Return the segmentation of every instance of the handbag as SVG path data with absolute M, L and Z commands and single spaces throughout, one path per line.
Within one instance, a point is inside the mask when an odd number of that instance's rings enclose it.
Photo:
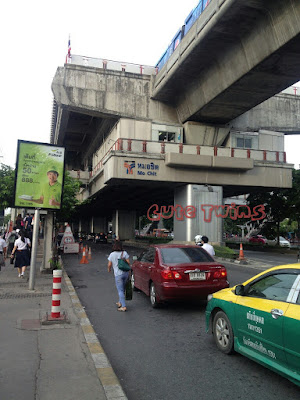
M 132 300 L 133 294 L 132 284 L 131 281 L 130 277 L 129 277 L 126 283 L 125 290 L 125 300 Z
M 131 270 L 131 268 L 129 264 L 128 264 L 124 258 L 122 258 L 123 252 L 122 252 L 120 260 L 119 258 L 118 261 L 118 268 L 123 271 L 127 271 L 126 272 Z
M 14 264 L 15 255 L 12 256 L 14 257 L 10 257 L 10 263 L 11 265 Z

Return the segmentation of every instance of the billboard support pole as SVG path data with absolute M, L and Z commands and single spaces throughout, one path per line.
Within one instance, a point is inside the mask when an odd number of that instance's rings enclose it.
M 36 259 L 37 257 L 38 238 L 39 230 L 40 210 L 41 209 L 35 209 L 34 221 L 33 232 L 32 243 L 31 260 L 30 267 L 29 286 L 29 290 L 34 290 L 35 282 Z

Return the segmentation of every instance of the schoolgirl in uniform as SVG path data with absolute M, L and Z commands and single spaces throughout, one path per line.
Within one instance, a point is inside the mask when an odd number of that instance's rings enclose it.
M 19 277 L 24 278 L 25 270 L 26 272 L 26 267 L 30 265 L 30 255 L 29 248 L 31 245 L 30 239 L 26 238 L 23 231 L 20 231 L 19 235 L 21 236 L 15 241 L 13 251 L 12 249 L 11 257 L 15 257 L 15 262 L 14 267 L 19 269 L 18 270 L 18 275 Z

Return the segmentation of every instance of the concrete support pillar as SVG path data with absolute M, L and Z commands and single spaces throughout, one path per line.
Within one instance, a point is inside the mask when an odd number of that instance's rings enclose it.
M 45 216 L 44 231 L 44 244 L 43 259 L 41 265 L 41 270 L 50 268 L 50 264 L 49 261 L 52 256 L 53 232 L 53 214 L 52 212 L 48 212 Z
M 214 211 L 210 213 L 210 205 L 214 206 L 223 204 L 223 190 L 221 186 L 199 185 L 193 185 L 189 184 L 175 190 L 174 201 L 174 206 L 179 205 L 185 210 L 187 206 L 193 206 L 195 209 L 195 214 L 193 218 L 189 218 L 183 214 L 183 219 L 179 220 L 174 215 L 174 238 L 178 241 L 194 241 L 194 237 L 198 234 L 207 236 L 210 242 L 217 243 L 222 243 L 223 218 L 217 217 Z M 210 222 L 206 220 L 211 219 Z M 204 205 L 206 207 L 200 207 Z
M 13 223 L 13 227 L 14 225 L 16 220 L 17 214 L 17 210 L 14 208 L 12 208 L 11 211 L 11 220 Z
M 134 239 L 135 235 L 136 212 L 134 211 L 119 210 L 115 210 L 112 223 L 113 225 L 112 229 L 116 236 L 120 238 L 120 240 L 123 240 Z
M 103 232 L 107 233 L 108 231 L 108 222 L 106 217 L 94 217 L 93 220 L 94 233 L 98 233 Z
M 90 231 L 91 233 L 95 233 L 94 230 L 94 218 L 92 215 L 90 223 Z

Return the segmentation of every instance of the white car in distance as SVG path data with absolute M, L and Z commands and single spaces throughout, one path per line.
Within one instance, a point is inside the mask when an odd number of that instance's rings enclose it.
M 281 236 L 279 236 L 279 245 L 282 247 L 290 248 L 291 246 L 289 241 L 283 237 Z M 273 245 L 277 245 L 277 238 L 273 239 L 275 240 L 269 240 L 268 243 Z

